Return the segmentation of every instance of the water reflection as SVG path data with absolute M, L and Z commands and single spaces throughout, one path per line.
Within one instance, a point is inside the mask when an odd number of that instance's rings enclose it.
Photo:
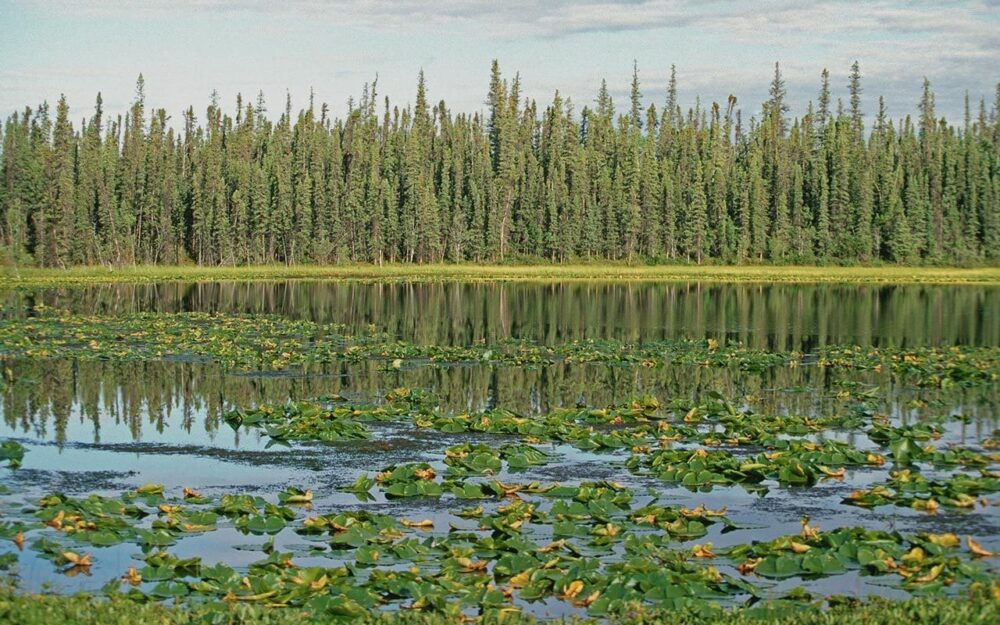
M 231 374 L 215 364 L 172 362 L 33 361 L 20 359 L 0 362 L 1 367 L 10 369 L 16 382 L 0 395 L 1 434 L 64 444 L 70 442 L 110 444 L 140 442 L 246 449 L 260 447 L 260 440 L 246 440 L 247 432 L 234 432 L 220 420 L 226 410 L 268 402 L 309 399 L 338 393 L 356 402 L 375 403 L 391 390 L 401 386 L 426 389 L 438 395 L 441 410 L 451 413 L 502 407 L 523 414 L 539 414 L 557 407 L 578 405 L 603 406 L 616 405 L 647 393 L 664 400 L 703 398 L 712 390 L 761 412 L 821 415 L 850 409 L 857 401 L 845 391 L 880 387 L 878 410 L 904 420 L 965 413 L 980 427 L 990 428 L 999 401 L 990 388 L 946 391 L 916 388 L 894 380 L 889 374 L 853 374 L 817 367 L 776 368 L 759 373 L 694 366 L 669 366 L 659 369 L 593 364 L 558 364 L 537 368 L 480 365 L 424 366 L 388 372 L 382 362 L 340 363 L 281 374 Z
M 440 528 L 461 520 L 444 514 L 454 501 L 361 502 L 337 490 L 359 475 L 395 463 L 430 460 L 443 471 L 440 449 L 471 437 L 419 430 L 397 423 L 370 424 L 376 440 L 268 448 L 268 438 L 258 431 L 233 431 L 221 418 L 229 408 L 339 394 L 358 402 L 377 402 L 390 390 L 404 385 L 436 393 L 442 411 L 458 412 L 500 407 L 529 415 L 579 403 L 605 407 L 649 392 L 664 401 L 703 398 L 713 390 L 759 412 L 828 415 L 859 409 L 858 394 L 878 389 L 862 408 L 892 416 L 897 423 L 963 413 L 968 420 L 947 420 L 944 438 L 935 444 L 977 444 L 996 430 L 1000 407 L 995 387 L 926 389 L 885 372 L 857 372 L 813 366 L 777 367 L 761 372 L 677 365 L 658 367 L 560 363 L 536 368 L 471 364 L 448 366 L 415 365 L 392 371 L 384 362 L 335 363 L 286 372 L 236 374 L 212 363 L 0 359 L 0 369 L 11 382 L 0 393 L 0 436 L 21 439 L 28 449 L 23 468 L 5 473 L 3 482 L 21 502 L 51 491 L 113 495 L 147 482 L 163 483 L 171 493 L 193 485 L 216 497 L 227 492 L 258 492 L 269 496 L 290 483 L 316 489 L 318 511 L 364 507 L 402 517 L 435 519 Z M 514 336 L 555 344 L 578 338 L 612 338 L 631 341 L 710 336 L 739 339 L 754 347 L 806 351 L 819 344 L 846 343 L 904 346 L 936 344 L 1000 345 L 999 287 L 870 287 L 661 284 L 410 284 L 304 283 L 179 284 L 99 287 L 0 294 L 4 315 L 28 315 L 39 303 L 84 314 L 189 311 L 275 314 L 365 328 L 369 323 L 410 341 L 447 345 Z M 999 549 L 996 506 L 969 514 L 946 511 L 934 517 L 903 508 L 864 510 L 839 504 L 853 490 L 885 478 L 883 469 L 851 468 L 843 481 L 829 480 L 809 489 L 775 487 L 763 498 L 733 487 L 696 494 L 676 485 L 629 474 L 621 465 L 628 452 L 590 453 L 559 445 L 551 448 L 556 461 L 517 478 L 550 482 L 608 478 L 621 481 L 638 494 L 636 506 L 656 495 L 673 505 L 729 507 L 731 518 L 747 530 L 724 535 L 717 526 L 704 539 L 720 546 L 796 533 L 805 514 L 826 529 L 850 525 L 934 532 L 956 531 L 985 538 L 986 548 Z M 25 589 L 42 591 L 51 583 L 62 591 L 96 590 L 137 562 L 134 544 L 97 549 L 93 577 L 68 579 L 30 549 L 20 556 L 18 568 Z M 261 558 L 259 540 L 227 527 L 183 540 L 170 551 L 242 567 Z M 870 583 L 851 573 L 804 584 L 810 591 L 903 596 L 880 579 Z M 278 551 L 302 551 L 302 538 L 289 528 L 274 538 Z M 861 430 L 822 433 L 866 449 L 873 444 Z M 797 578 L 768 589 L 775 594 L 802 581 Z
M 407 340 L 438 344 L 462 344 L 511 336 L 555 343 L 582 338 L 611 338 L 637 340 L 711 336 L 741 340 L 753 346 L 778 350 L 803 349 L 830 343 L 907 346 L 931 344 L 1000 345 L 1000 315 L 989 313 L 1000 309 L 1000 287 L 975 286 L 867 285 L 859 286 L 665 283 L 454 283 L 378 284 L 347 282 L 286 282 L 169 283 L 149 285 L 115 285 L 9 292 L 0 296 L 6 314 L 23 314 L 39 303 L 84 314 L 116 314 L 145 311 L 178 312 L 268 313 L 323 322 L 339 322 L 360 330 L 371 324 Z

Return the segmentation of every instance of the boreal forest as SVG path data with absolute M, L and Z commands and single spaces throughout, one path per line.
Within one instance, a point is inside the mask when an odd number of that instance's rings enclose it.
M 148 106 L 141 75 L 130 111 L 114 118 L 104 112 L 100 94 L 85 117 L 75 117 L 66 98 L 13 114 L 3 124 L 0 163 L 0 246 L 8 263 L 56 267 L 129 264 L 394 263 L 612 260 L 632 262 L 749 263 L 989 263 L 1000 257 L 1000 84 L 993 102 L 966 100 L 964 120 L 945 120 L 935 111 L 935 94 L 927 81 L 911 115 L 890 120 L 883 100 L 865 97 L 857 63 L 843 77 L 850 97 L 834 101 L 828 71 L 819 76 L 817 97 L 800 116 L 791 117 L 784 80 L 777 63 L 767 101 L 745 106 L 732 96 L 725 102 L 681 107 L 675 72 L 665 94 L 643 94 L 637 70 L 628 100 L 614 102 L 605 83 L 585 106 L 556 94 L 544 105 L 524 97 L 519 77 L 505 77 L 494 61 L 482 113 L 456 112 L 432 100 L 421 72 L 414 104 L 395 106 L 371 82 L 341 120 L 312 98 L 297 112 L 289 100 L 276 107 L 262 97 L 237 100 L 229 114 L 214 94 L 205 112 L 190 108 L 178 115 Z

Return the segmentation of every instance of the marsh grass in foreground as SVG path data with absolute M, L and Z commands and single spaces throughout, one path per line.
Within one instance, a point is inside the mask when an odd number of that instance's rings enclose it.
M 751 625 L 769 624 L 776 625 L 910 625 L 957 623 L 972 625 L 996 623 L 1000 618 L 1000 603 L 994 594 L 993 598 L 985 593 L 961 598 L 921 598 L 895 602 L 877 600 L 855 605 L 850 603 L 823 611 L 813 608 L 794 608 L 773 604 L 703 614 L 681 611 L 639 610 L 605 621 L 612 624 L 661 625 L 702 624 Z M 137 602 L 124 598 L 105 599 L 83 594 L 73 596 L 21 595 L 0 589 L 0 622 L 22 625 L 131 625 L 135 623 L 155 623 L 162 625 L 210 624 L 281 625 L 336 622 L 329 615 L 313 613 L 302 609 L 275 610 L 246 605 L 214 604 L 186 607 Z M 358 622 L 367 625 L 442 625 L 460 622 L 459 614 L 429 614 L 406 612 L 373 614 Z M 520 614 L 494 613 L 481 618 L 479 622 L 514 625 L 539 623 L 532 617 Z M 596 622 L 575 620 L 566 622 L 581 623 Z
M 603 263 L 563 265 L 471 265 L 467 264 L 311 266 L 307 265 L 273 265 L 237 267 L 160 266 L 106 267 L 77 267 L 68 269 L 0 268 L 0 287 L 35 288 L 117 283 L 148 283 L 170 281 L 327 280 L 395 282 L 496 281 L 544 282 L 553 281 L 627 281 L 670 282 L 677 281 L 878 284 L 1000 284 L 1000 267 L 965 268 L 890 266 L 863 267 L 821 266 L 762 266 L 686 265 L 634 266 L 622 264 Z

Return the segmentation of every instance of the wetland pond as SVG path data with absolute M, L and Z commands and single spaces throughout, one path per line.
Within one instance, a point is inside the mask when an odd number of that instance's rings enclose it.
M 874 595 L 953 594 L 998 580 L 1000 541 L 1000 410 L 1000 287 L 653 283 L 403 283 L 289 281 L 90 286 L 0 292 L 0 564 L 23 591 L 125 593 L 174 602 L 226 601 L 309 607 L 346 617 L 382 609 L 460 610 L 468 614 L 515 608 L 539 616 L 608 615 L 635 603 L 659 606 L 819 603 Z

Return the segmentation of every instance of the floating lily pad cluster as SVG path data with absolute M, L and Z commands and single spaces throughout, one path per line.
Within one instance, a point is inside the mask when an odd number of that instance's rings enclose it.
M 1000 480 L 996 474 L 982 472 L 978 475 L 959 473 L 940 479 L 927 477 L 920 473 L 915 473 L 907 469 L 892 472 L 886 481 L 865 489 L 854 492 L 842 501 L 847 504 L 869 508 L 892 504 L 924 511 L 933 515 L 942 506 L 955 509 L 974 509 L 979 503 L 989 503 L 979 497 L 1000 491 Z
M 639 396 L 609 405 L 568 405 L 522 414 L 491 403 L 489 410 L 447 411 L 430 391 L 402 387 L 360 402 L 340 396 L 241 407 L 224 414 L 227 424 L 299 450 L 378 447 L 383 429 L 418 431 L 433 446 L 412 457 L 375 458 L 368 466 L 347 467 L 336 487 L 357 497 L 338 496 L 334 505 L 316 485 L 291 486 L 277 493 L 202 494 L 189 488 L 173 494 L 155 483 L 115 495 L 51 493 L 25 502 L 7 491 L 0 502 L 0 568 L 10 569 L 27 556 L 50 561 L 58 575 L 90 574 L 123 553 L 134 560 L 110 579 L 106 591 L 147 600 L 298 606 L 335 617 L 360 617 L 385 607 L 457 613 L 506 612 L 561 602 L 567 610 L 594 615 L 623 614 L 634 604 L 671 608 L 771 599 L 805 600 L 810 594 L 787 583 L 852 573 L 913 593 L 942 593 L 1000 584 L 993 553 L 974 538 L 946 531 L 953 515 L 987 515 L 1000 491 L 998 432 L 979 431 L 958 442 L 948 434 L 964 416 L 941 413 L 936 419 L 915 422 L 906 415 L 886 414 L 885 389 L 870 380 L 914 388 L 920 400 L 1000 385 L 1000 348 L 824 346 L 807 353 L 750 349 L 738 343 L 699 339 L 634 343 L 594 339 L 547 346 L 521 340 L 439 347 L 405 342 L 376 331 L 350 335 L 345 327 L 272 317 L 191 314 L 84 317 L 40 311 L 33 318 L 0 318 L 0 356 L 123 360 L 212 359 L 233 370 L 278 370 L 315 363 L 374 361 L 386 379 L 417 366 L 546 367 L 555 363 L 600 363 L 616 373 L 679 366 L 696 376 L 703 367 L 724 368 L 745 375 L 780 367 L 824 367 L 834 372 L 822 392 L 837 399 L 827 411 L 764 411 L 753 397 L 726 397 L 708 388 L 693 397 Z M 822 529 L 803 518 L 800 532 L 761 540 L 756 528 L 718 502 L 746 491 L 755 495 L 831 493 L 862 515 L 898 514 L 936 523 L 934 531 L 898 531 L 851 526 Z M 184 543 L 215 532 L 239 532 L 262 555 L 257 561 L 182 557 Z M 601 459 L 601 476 L 582 469 L 560 483 L 551 474 L 576 456 Z M 26 457 L 18 441 L 0 443 L 0 460 L 15 471 Z M 814 389 L 772 389 L 776 392 L 814 393 Z
M 88 316 L 64 314 L 41 308 L 30 318 L 0 317 L 0 356 L 35 358 L 63 358 L 117 360 L 139 360 L 189 358 L 210 359 L 236 370 L 279 370 L 307 364 L 346 361 L 380 360 L 397 369 L 409 362 L 417 364 L 484 363 L 522 367 L 566 363 L 611 363 L 619 365 L 654 367 L 681 365 L 724 367 L 746 372 L 757 372 L 776 367 L 809 364 L 848 371 L 888 371 L 928 387 L 976 386 L 995 383 L 1000 377 L 1000 348 L 963 346 L 898 348 L 839 345 L 823 346 L 810 353 L 757 350 L 735 342 L 720 342 L 715 339 L 676 339 L 639 343 L 595 339 L 548 345 L 519 340 L 504 340 L 493 344 L 451 345 L 426 345 L 401 341 L 376 330 L 351 334 L 343 324 L 326 324 L 266 315 L 253 316 L 199 313 L 166 314 L 142 313 L 113 316 Z
M 842 528 L 829 532 L 821 532 L 803 519 L 803 531 L 797 536 L 785 536 L 767 542 L 736 546 L 726 551 L 729 558 L 748 558 L 738 567 L 741 572 L 751 571 L 763 577 L 776 578 L 836 575 L 852 568 L 873 575 L 898 575 L 902 580 L 902 587 L 923 593 L 935 592 L 963 580 L 988 585 L 994 581 L 993 576 L 964 557 L 960 550 L 961 540 L 953 533 L 938 534 L 924 533 L 905 537 L 898 533 L 857 528 Z M 973 558 L 990 557 L 992 553 L 985 550 L 972 538 L 966 538 L 967 551 Z
M 561 600 L 594 616 L 618 613 L 637 603 L 666 608 L 686 607 L 707 599 L 757 599 L 766 595 L 768 580 L 837 575 L 852 570 L 865 575 L 895 578 L 899 586 L 921 594 L 995 581 L 994 573 L 980 563 L 993 554 L 969 536 L 964 542 L 955 534 L 913 534 L 848 527 L 825 531 L 803 519 L 801 533 L 714 550 L 709 542 L 686 547 L 683 543 L 703 538 L 711 526 L 720 525 L 725 532 L 740 530 L 723 509 L 674 506 L 655 501 L 636 505 L 636 493 L 620 483 L 603 481 L 575 485 L 505 484 L 495 480 L 479 483 L 489 504 L 456 510 L 445 533 L 431 520 L 413 520 L 361 509 L 316 513 L 312 491 L 291 487 L 277 494 L 276 502 L 260 496 L 228 494 L 214 499 L 186 488 L 179 498 L 167 496 L 161 486 L 151 484 L 109 499 L 95 495 L 80 499 L 52 493 L 35 502 L 35 511 L 16 527 L 4 527 L 4 536 L 23 546 L 25 532 L 35 536 L 29 548 L 66 575 L 89 574 L 107 547 L 123 542 L 136 544 L 135 562 L 105 586 L 106 592 L 156 600 L 249 603 L 271 606 L 301 606 L 330 616 L 359 617 L 386 605 L 444 612 L 457 606 L 477 610 L 516 610 L 537 601 Z M 249 535 L 271 536 L 288 528 L 311 546 L 307 554 L 278 551 L 270 538 L 260 546 L 263 557 L 246 567 L 175 556 L 171 547 L 191 533 L 211 532 L 227 525 Z M 430 465 L 413 464 L 382 471 L 378 484 L 436 483 Z M 460 496 L 442 489 L 435 497 Z
M 13 469 L 20 467 L 24 456 L 24 449 L 22 445 L 15 441 L 5 441 L 0 444 L 0 462 L 6 462 L 7 467 Z

